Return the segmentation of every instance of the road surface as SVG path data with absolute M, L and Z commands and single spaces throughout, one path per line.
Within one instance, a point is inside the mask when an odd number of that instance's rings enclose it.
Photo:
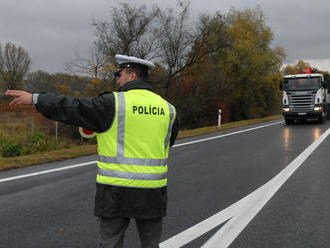
M 312 123 L 286 126 L 281 119 L 269 122 L 225 131 L 177 141 L 171 152 L 169 165 L 168 186 L 168 215 L 164 220 L 164 232 L 161 247 L 205 247 L 266 248 L 277 247 L 330 247 L 330 220 L 329 213 L 330 191 L 330 140 L 329 135 L 330 122 L 319 124 Z M 71 160 L 0 172 L 0 248 L 71 247 L 95 247 L 97 236 L 97 220 L 93 215 L 94 196 L 95 192 L 96 156 L 89 156 Z M 132 221 L 128 229 L 125 240 L 125 247 L 130 248 L 140 247 L 134 221 Z

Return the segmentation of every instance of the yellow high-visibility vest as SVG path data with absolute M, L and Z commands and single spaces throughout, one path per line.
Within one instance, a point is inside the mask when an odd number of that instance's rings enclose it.
M 97 164 L 98 168 L 97 183 L 119 186 L 141 188 L 159 188 L 167 185 L 167 173 L 168 169 L 167 165 L 171 132 L 176 113 L 175 109 L 172 105 L 156 94 L 147 90 L 138 89 L 125 92 L 114 92 L 115 102 L 115 115 L 112 125 L 109 130 L 103 133 L 97 133 L 98 152 L 99 158 Z

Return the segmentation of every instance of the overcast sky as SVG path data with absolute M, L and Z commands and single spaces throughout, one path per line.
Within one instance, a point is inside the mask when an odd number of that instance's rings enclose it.
M 32 61 L 32 71 L 41 69 L 52 73 L 64 71 L 64 63 L 73 59 L 76 53 L 82 56 L 86 56 L 95 39 L 94 30 L 91 24 L 93 19 L 98 20 L 108 20 L 111 7 L 116 6 L 121 2 L 138 5 L 143 4 L 155 4 L 163 8 L 170 8 L 176 6 L 176 0 L 129 0 L 123 1 L 105 0 L 0 0 L 0 43 L 4 44 L 9 41 L 21 46 L 28 51 Z M 275 38 L 272 45 L 280 45 L 286 50 L 287 56 L 286 63 L 295 63 L 298 59 L 302 59 L 321 69 L 330 71 L 330 33 L 329 29 L 330 19 L 330 1 L 320 0 L 309 1 L 287 0 L 207 0 L 191 0 L 191 13 L 192 21 L 197 20 L 198 14 L 207 12 L 212 14 L 218 11 L 226 13 L 231 6 L 238 9 L 255 8 L 260 5 L 266 17 L 266 23 L 273 31 Z

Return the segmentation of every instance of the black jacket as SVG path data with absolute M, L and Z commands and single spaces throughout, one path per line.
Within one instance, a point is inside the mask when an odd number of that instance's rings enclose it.
M 94 98 L 68 98 L 59 94 L 49 93 L 41 93 L 38 97 L 36 107 L 38 111 L 48 118 L 54 120 L 77 126 L 83 127 L 96 132 L 103 132 L 109 129 L 113 120 L 115 111 L 114 106 L 115 99 L 113 93 L 106 93 Z M 121 217 L 144 218 L 156 218 L 166 216 L 167 198 L 167 187 L 156 189 L 143 189 L 123 187 L 99 184 L 97 182 L 96 186 L 95 207 L 94 212 L 96 216 L 105 217 Z M 125 91 L 137 89 L 144 89 L 153 91 L 151 84 L 145 81 L 138 80 L 126 83 L 119 91 Z M 179 125 L 176 117 L 172 130 L 170 142 L 170 147 L 174 144 L 178 131 Z

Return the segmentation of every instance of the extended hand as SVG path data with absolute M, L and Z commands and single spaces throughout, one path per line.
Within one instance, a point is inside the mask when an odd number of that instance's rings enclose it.
M 6 95 L 14 97 L 14 100 L 10 102 L 9 106 L 24 105 L 31 105 L 32 103 L 32 94 L 25 91 L 17 90 L 7 90 L 5 93 Z

